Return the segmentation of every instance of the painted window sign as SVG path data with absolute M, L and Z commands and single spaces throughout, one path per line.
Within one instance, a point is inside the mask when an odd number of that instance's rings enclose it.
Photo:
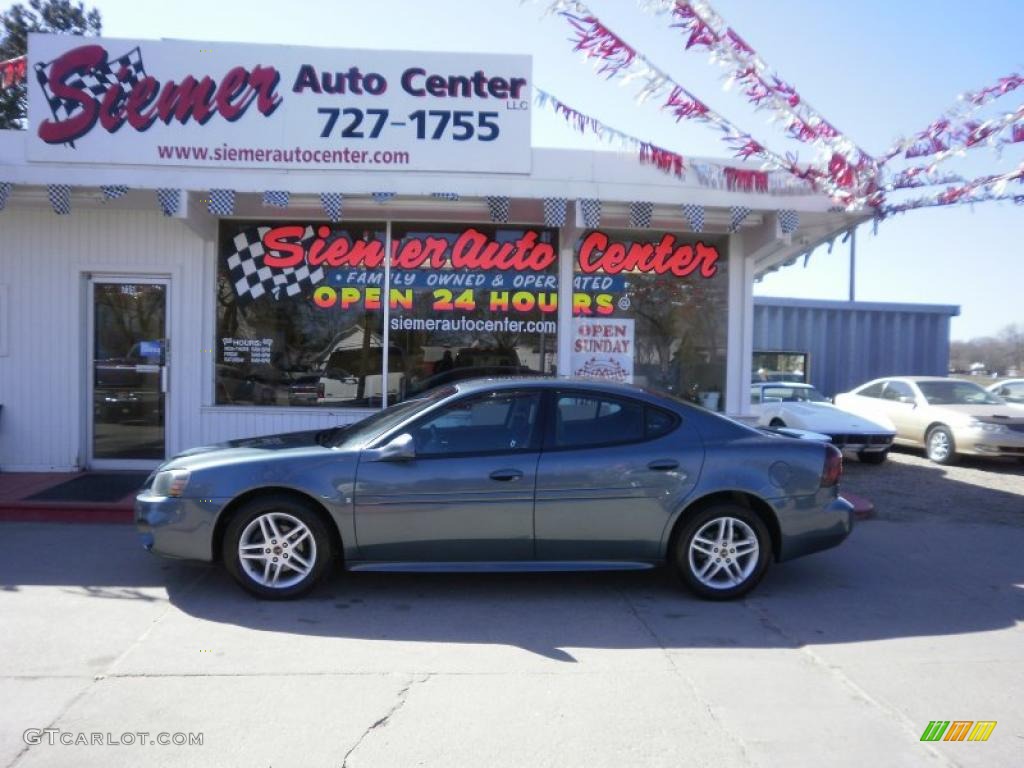
M 32 34 L 29 43 L 29 160 L 207 166 L 386 170 L 390 169 L 529 173 L 530 167 L 531 60 L 528 56 L 354 50 L 171 41 L 147 41 Z
M 630 318 L 611 319 L 583 318 L 578 317 L 573 319 L 571 367 L 574 375 L 619 382 L 634 383 L 634 365 L 635 321 Z

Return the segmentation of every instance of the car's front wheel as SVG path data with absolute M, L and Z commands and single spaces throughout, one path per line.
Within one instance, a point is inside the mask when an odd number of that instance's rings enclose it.
M 857 454 L 859 461 L 866 464 L 878 465 L 883 463 L 886 461 L 888 454 L 888 450 L 882 451 L 874 451 L 872 452 L 862 451 Z
M 323 575 L 333 558 L 332 540 L 322 519 L 310 505 L 290 496 L 275 494 L 249 500 L 230 520 L 223 541 L 222 557 L 227 570 L 245 590 L 258 597 L 266 599 L 286 599 L 298 597 L 310 591 Z
M 714 600 L 726 600 L 741 597 L 753 589 L 765 574 L 772 556 L 771 540 L 765 524 L 756 513 L 740 505 L 722 504 L 701 510 L 686 521 L 675 543 L 674 559 L 677 572 L 689 589 L 701 597 Z
M 932 428 L 928 433 L 926 439 L 926 452 L 929 459 L 937 464 L 948 465 L 957 461 L 954 438 L 948 427 L 940 425 Z

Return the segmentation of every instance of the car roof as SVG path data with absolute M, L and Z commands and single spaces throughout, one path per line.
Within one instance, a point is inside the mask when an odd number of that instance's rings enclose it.
M 768 381 L 764 382 L 761 381 L 757 382 L 752 382 L 752 386 L 761 387 L 795 387 L 814 388 L 814 385 L 809 383 L 803 382 L 781 381 Z
M 635 385 L 589 378 L 575 377 L 556 377 L 536 375 L 532 376 L 489 377 L 470 379 L 451 383 L 461 393 L 469 393 L 491 391 L 495 389 L 521 388 L 525 387 L 550 389 L 559 388 L 570 388 L 620 394 L 635 397 L 645 395 L 659 397 L 665 397 Z

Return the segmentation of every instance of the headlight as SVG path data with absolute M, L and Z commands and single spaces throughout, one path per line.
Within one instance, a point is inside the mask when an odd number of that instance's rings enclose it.
M 994 423 L 984 422 L 974 419 L 968 425 L 969 428 L 976 429 L 991 434 L 1007 433 L 1007 428 L 1005 425 Z
M 154 479 L 151 491 L 152 495 L 163 497 L 180 497 L 188 485 L 190 478 L 190 474 L 189 470 L 183 469 L 172 469 L 158 472 Z

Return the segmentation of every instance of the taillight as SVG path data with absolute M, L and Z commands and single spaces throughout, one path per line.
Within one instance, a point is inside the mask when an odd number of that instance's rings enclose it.
M 325 385 L 322 381 L 317 384 L 317 399 L 325 399 Z
M 837 485 L 842 474 L 843 468 L 843 461 L 842 452 L 835 446 L 831 444 L 825 444 L 826 454 L 821 479 L 821 487 L 831 487 Z

